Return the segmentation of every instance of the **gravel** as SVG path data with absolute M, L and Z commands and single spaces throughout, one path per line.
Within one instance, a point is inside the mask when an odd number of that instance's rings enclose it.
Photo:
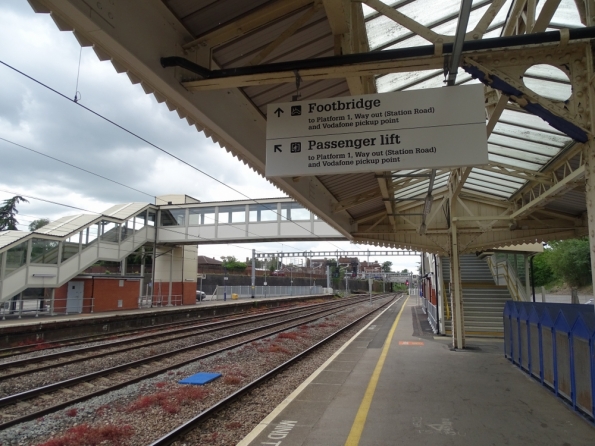
M 122 446 L 148 445 L 166 433 L 316 342 L 370 310 L 369 305 L 354 305 L 347 310 L 290 331 L 281 336 L 276 335 L 179 368 L 74 406 L 37 420 L 0 431 L 0 445 L 8 446 L 41 444 L 51 438 L 63 436 L 69 429 L 76 428 L 69 435 L 76 437 L 72 444 L 82 444 L 84 435 L 109 435 L 120 439 Z M 366 322 L 362 321 L 310 355 L 296 366 L 291 367 L 258 389 L 251 392 L 191 433 L 183 444 L 192 445 L 201 444 L 229 445 L 237 443 L 308 376 Z M 177 380 L 200 371 L 218 371 L 222 377 L 202 387 L 179 385 Z M 383 299 L 373 305 L 377 308 L 388 300 Z M 5 411 L 1 417 L 10 417 Z M 108 442 L 101 444 L 117 444 Z

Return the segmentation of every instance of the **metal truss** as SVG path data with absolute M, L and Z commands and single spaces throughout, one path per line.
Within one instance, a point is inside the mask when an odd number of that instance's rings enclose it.
M 357 251 L 340 251 L 315 251 L 293 252 L 279 252 L 265 253 L 255 252 L 255 258 L 266 258 L 277 257 L 281 258 L 286 257 L 292 258 L 293 257 L 305 257 L 310 258 L 315 257 L 328 258 L 326 257 L 336 258 L 341 257 L 374 256 L 419 256 L 421 253 L 417 251 L 407 250 L 386 250 L 372 251 L 368 250 L 364 251 L 359 250 Z

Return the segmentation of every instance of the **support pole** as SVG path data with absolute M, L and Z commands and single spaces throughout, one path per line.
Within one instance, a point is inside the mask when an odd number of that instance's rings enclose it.
M 457 349 L 461 349 L 465 348 L 464 326 L 463 313 L 463 304 L 460 273 L 460 260 L 459 255 L 457 227 L 455 222 L 451 222 L 451 282 L 452 280 L 451 292 L 452 324 L 453 348 Z
M 586 183 L 586 202 L 591 264 L 592 283 L 595 284 L 595 141 L 591 139 L 585 144 L 586 152 L 586 167 L 585 171 Z M 592 81 L 594 73 L 593 66 L 592 43 L 586 47 L 585 60 L 586 58 L 585 70 L 586 72 L 584 77 L 587 81 L 585 83 L 588 93 L 590 117 L 590 128 L 592 132 L 595 126 L 595 92 Z M 587 26 L 592 26 L 594 21 L 595 5 L 593 1 L 585 1 L 586 11 L 585 17 Z
M 327 277 L 327 288 L 331 288 L 330 285 L 330 265 L 327 265 L 327 269 L 326 273 Z
M 251 272 L 251 298 L 255 299 L 255 286 L 256 268 L 255 249 L 252 250 Z
M 528 254 L 524 254 L 525 277 L 525 281 L 526 297 L 528 301 L 530 301 L 531 291 L 530 271 L 529 256 Z
M 171 302 L 172 296 L 172 291 L 173 271 L 173 263 L 174 249 L 172 248 L 170 252 L 170 266 L 169 277 L 168 302 L 167 306 L 172 306 Z
M 51 288 L 50 297 L 50 316 L 52 316 L 54 315 L 55 297 L 55 288 Z
M 145 249 L 144 245 L 141 249 L 141 262 L 140 271 L 139 292 L 139 308 L 143 307 L 142 306 L 142 301 L 144 285 L 145 263 Z

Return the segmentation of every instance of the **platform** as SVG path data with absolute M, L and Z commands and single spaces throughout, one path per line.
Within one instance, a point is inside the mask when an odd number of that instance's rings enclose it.
M 435 336 L 430 332 L 414 297 L 396 302 L 349 341 L 250 433 L 239 446 L 271 445 L 280 446 L 317 445 L 437 445 L 592 445 L 595 437 L 595 427 L 572 411 L 546 389 L 504 359 L 502 340 L 468 339 L 469 350 L 453 351 L 450 347 L 450 338 Z

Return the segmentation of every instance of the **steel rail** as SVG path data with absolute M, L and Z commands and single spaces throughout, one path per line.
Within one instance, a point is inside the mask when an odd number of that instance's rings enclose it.
M 301 311 L 307 311 L 317 307 L 322 307 L 336 305 L 337 301 L 333 301 L 314 305 L 281 310 L 270 313 L 246 316 L 229 320 L 220 321 L 152 333 L 132 338 L 117 340 L 112 342 L 60 352 L 13 361 L 0 363 L 0 371 L 4 370 L 75 355 L 87 353 L 98 350 L 111 348 L 136 342 L 140 342 L 154 338 L 161 338 L 157 340 L 138 345 L 124 347 L 117 350 L 65 361 L 57 365 L 50 364 L 33 369 L 21 370 L 0 376 L 0 381 L 51 368 L 57 366 L 61 366 L 78 362 L 89 359 L 94 359 L 111 354 L 124 352 L 129 350 L 151 346 L 225 329 L 250 323 L 258 322 Z M 180 334 L 187 332 L 193 332 L 174 339 L 161 339 L 164 336 Z M 195 333 L 195 329 L 206 329 Z M 350 301 L 358 298 L 349 298 Z
M 152 325 L 144 327 L 137 327 L 112 333 L 105 333 L 89 335 L 77 337 L 67 338 L 60 340 L 50 341 L 46 343 L 43 350 L 65 347 L 82 344 L 86 342 L 97 342 L 107 337 L 118 337 L 129 336 L 149 330 L 160 329 L 166 329 L 170 327 L 182 326 L 196 323 L 196 320 L 185 320 L 181 321 Z M 29 344 L 31 345 L 4 348 L 0 350 L 0 359 L 36 351 L 37 344 Z M 201 322 L 208 321 L 212 319 L 216 319 L 229 317 L 229 319 L 234 319 L 235 314 L 224 316 L 210 316 L 200 319 Z M 187 311 L 192 311 L 199 308 L 195 307 Z M 216 307 L 201 307 L 204 308 L 218 308 Z M 314 305 L 324 305 L 323 304 L 311 304 Z
M 33 420 L 69 406 L 119 389 L 196 361 L 201 360 L 238 347 L 308 323 L 312 321 L 320 319 L 321 315 L 318 314 L 304 321 L 256 336 L 244 341 L 188 359 L 183 360 L 105 388 L 69 400 L 8 421 L 0 424 L 0 430 L 25 422 Z M 132 368 L 147 362 L 154 361 L 161 357 L 165 357 L 195 348 L 245 335 L 257 331 L 292 322 L 288 321 L 280 322 L 215 339 L 174 351 L 161 354 L 151 357 L 106 369 L 27 391 L 0 399 L 0 407 L 4 407 L 48 393 L 80 383 L 100 378 L 106 375 L 116 373 L 127 368 Z M 343 311 L 344 307 L 325 310 L 319 312 L 333 314 Z M 384 298 L 389 294 L 376 296 L 375 300 Z M 368 299 L 362 299 L 361 303 L 367 303 Z M 295 319 L 307 319 L 303 315 Z
M 165 446 L 170 445 L 177 441 L 182 437 L 186 435 L 211 416 L 239 398 L 252 389 L 262 384 L 294 363 L 302 359 L 307 355 L 322 345 L 323 345 L 371 314 L 390 304 L 392 300 L 385 304 L 369 312 L 342 328 L 280 365 L 271 370 L 263 375 L 202 412 L 192 419 L 181 425 L 156 441 L 150 444 L 150 446 Z M 403 297 L 397 298 L 397 302 Z

